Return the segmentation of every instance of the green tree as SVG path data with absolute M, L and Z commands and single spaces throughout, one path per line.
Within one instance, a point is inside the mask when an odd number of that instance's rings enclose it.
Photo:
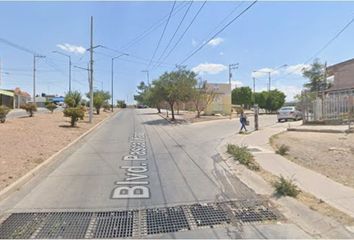
M 102 106 L 103 107 L 106 101 L 108 101 L 111 97 L 109 91 L 97 90 L 93 92 L 93 104 L 96 110 L 96 113 L 99 114 L 100 114 L 100 110 Z M 87 92 L 87 97 L 90 98 L 90 94 L 88 93 Z
M 149 105 L 146 102 L 146 93 L 148 89 L 148 86 L 144 83 L 146 82 L 141 81 L 137 87 L 137 95 L 134 95 L 134 100 L 138 102 L 138 104 L 140 104 Z
M 239 87 L 241 88 L 236 88 L 232 90 L 232 104 L 242 105 L 246 108 L 250 108 L 249 107 L 252 103 L 252 91 L 250 87 Z
M 285 102 L 286 95 L 282 92 L 276 89 L 275 89 L 273 90 L 272 90 L 267 94 L 266 103 L 265 109 L 271 112 L 273 112 L 277 110 L 283 106 Z
M 147 90 L 144 97 L 144 102 L 151 107 L 156 107 L 159 114 L 160 112 L 161 114 L 161 104 L 162 104 L 164 100 L 163 89 L 161 82 L 162 81 L 154 80 L 152 83 L 152 84 Z
M 197 82 L 195 73 L 184 68 L 179 68 L 177 71 L 167 72 L 160 76 L 159 81 L 160 81 L 161 93 L 162 98 L 169 104 L 171 111 L 172 116 L 172 120 L 175 120 L 174 110 L 174 106 L 177 101 L 188 101 L 192 96 L 194 87 Z
M 45 106 L 52 114 L 57 107 L 57 105 L 55 103 L 51 102 L 47 102 L 46 101 Z
M 76 125 L 76 121 L 77 123 L 79 119 L 83 120 L 85 113 L 85 107 L 81 106 L 76 106 L 78 107 L 69 107 L 65 109 L 64 110 L 63 112 L 65 117 L 70 117 L 71 119 L 70 124 L 71 122 L 71 127 L 75 127 Z
M 37 107 L 36 104 L 32 103 L 27 103 L 25 104 L 20 106 L 20 108 L 26 110 L 26 111 L 29 115 L 29 117 L 33 117 L 34 112 L 37 111 Z
M 309 69 L 304 69 L 303 72 L 303 77 L 308 78 L 310 82 L 305 83 L 304 86 L 307 89 L 312 92 L 319 92 L 324 90 L 330 87 L 330 84 L 328 84 L 324 77 L 325 65 L 320 62 L 319 59 L 315 59 L 313 63 Z
M 120 108 L 126 108 L 127 105 L 126 104 L 124 100 L 117 100 L 117 107 Z
M 75 126 L 79 119 L 83 120 L 85 113 L 85 107 L 81 105 L 82 98 L 81 93 L 77 91 L 73 91 L 66 94 L 64 101 L 65 102 L 67 106 L 64 110 L 63 113 L 65 117 L 70 117 L 71 119 L 70 124 L 71 122 L 71 127 Z
M 82 100 L 82 96 L 80 92 L 76 91 L 73 91 L 66 94 L 64 100 L 65 104 L 69 107 L 75 107 L 79 106 Z
M 205 81 L 199 81 L 195 87 L 192 96 L 192 100 L 195 106 L 197 113 L 197 118 L 200 118 L 200 113 L 205 110 L 208 106 L 209 105 L 213 102 L 216 97 L 216 93 L 214 92 L 212 88 L 208 88 L 207 86 L 207 82 Z
M 255 103 L 258 104 L 259 108 L 265 109 L 266 107 L 266 101 L 268 94 L 268 92 L 264 91 L 262 92 L 258 92 L 254 93 L 254 95 Z
M 0 122 L 3 123 L 4 123 L 6 119 L 6 115 L 10 112 L 10 108 L 9 108 L 6 106 L 1 105 L 0 108 Z

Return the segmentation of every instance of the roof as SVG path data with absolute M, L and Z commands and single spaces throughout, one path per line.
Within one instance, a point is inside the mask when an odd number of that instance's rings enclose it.
M 346 61 L 335 64 L 327 67 L 327 71 L 332 72 L 333 70 L 334 72 L 336 68 L 341 67 L 345 65 L 352 64 L 354 64 L 354 58 L 353 58 L 351 59 L 350 59 Z
M 5 90 L 1 90 L 0 88 L 0 94 L 2 95 L 11 96 L 9 97 L 14 97 L 14 93 L 11 91 Z
M 16 87 L 14 91 L 15 94 L 21 96 L 27 97 L 31 97 L 31 95 L 30 94 L 26 92 L 21 90 L 20 88 Z

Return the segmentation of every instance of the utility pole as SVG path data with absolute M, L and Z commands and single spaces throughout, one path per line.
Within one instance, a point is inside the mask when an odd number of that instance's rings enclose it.
M 234 70 L 238 69 L 239 63 L 234 63 L 236 64 L 229 64 L 229 79 L 230 95 L 231 104 L 230 109 L 231 107 L 230 112 L 230 119 L 232 119 L 232 91 L 231 87 L 232 89 L 231 85 L 232 75 L 232 70 Z
M 57 51 L 53 51 L 53 53 L 56 53 L 62 55 L 66 57 L 68 57 L 69 61 L 69 94 L 71 91 L 71 69 L 72 67 L 71 56 L 67 54 L 62 53 Z
M 255 104 L 255 77 L 253 77 L 253 101 Z
M 35 55 L 34 53 L 33 58 L 33 103 L 36 104 L 36 58 L 45 58 L 45 56 L 39 55 Z
M 90 81 L 89 85 L 90 93 L 90 102 L 89 119 L 89 123 L 92 123 L 93 121 L 93 16 L 91 16 L 91 23 L 90 40 L 90 69 Z
M 129 54 L 125 53 L 122 54 L 111 58 L 111 105 L 112 111 L 113 113 L 114 99 L 114 60 L 120 57 L 125 56 L 129 56 Z
M 147 75 L 147 85 L 149 86 L 150 85 L 149 78 L 149 70 L 143 70 L 140 72 L 145 72 Z

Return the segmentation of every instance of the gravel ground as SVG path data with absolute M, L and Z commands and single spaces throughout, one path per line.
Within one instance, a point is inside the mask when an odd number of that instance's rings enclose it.
M 68 127 L 70 125 L 69 118 L 64 117 L 62 112 L 46 113 L 34 115 L 34 117 L 22 117 L 7 121 L 3 124 L 0 124 L 0 189 L 1 190 L 47 159 L 52 155 L 67 145 L 96 124 L 112 114 L 108 112 L 101 111 L 101 115 L 94 115 L 94 124 L 89 124 L 87 115 L 83 121 L 79 121 L 78 126 L 74 128 Z
M 319 133 L 301 132 L 287 132 L 277 135 L 272 138 L 272 143 L 273 147 L 279 146 L 283 144 L 290 146 L 290 150 L 287 158 L 296 163 L 303 166 L 318 172 L 338 182 L 350 187 L 354 187 L 354 176 L 353 172 L 354 166 L 354 134 Z

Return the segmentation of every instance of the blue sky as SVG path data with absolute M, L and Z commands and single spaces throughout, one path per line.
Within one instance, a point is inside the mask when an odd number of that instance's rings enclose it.
M 164 22 L 135 44 L 129 43 L 169 14 L 173 1 L 165 2 L 0 2 L 0 37 L 36 52 L 45 55 L 47 59 L 38 59 L 37 93 L 57 94 L 61 95 L 68 90 L 68 66 L 66 57 L 51 53 L 55 50 L 70 54 L 75 65 L 86 67 L 90 55 L 82 50 L 89 47 L 89 28 L 90 16 L 94 16 L 94 43 L 131 54 L 115 61 L 115 99 L 127 99 L 132 102 L 136 86 L 141 81 L 146 81 L 146 74 L 140 71 L 150 69 L 150 80 L 155 79 L 165 71 L 170 71 L 200 45 L 209 39 L 218 29 L 248 6 L 252 2 L 207 2 L 195 21 L 178 46 L 160 67 L 148 66 L 164 27 Z M 254 6 L 191 58 L 183 64 L 189 68 L 199 72 L 200 77 L 211 82 L 223 83 L 228 82 L 228 73 L 227 64 L 232 63 L 239 63 L 239 68 L 233 74 L 233 83 L 237 86 L 252 86 L 252 70 L 272 70 L 285 64 L 289 65 L 272 73 L 272 86 L 287 92 L 289 101 L 299 91 L 305 81 L 299 72 L 306 60 L 311 57 L 346 24 L 354 17 L 354 2 L 258 2 Z M 0 88 L 8 89 L 18 87 L 32 93 L 32 67 L 33 55 L 0 42 L 0 55 L 2 70 Z M 329 65 L 353 58 L 354 23 L 345 30 L 332 44 L 317 56 L 323 61 L 327 61 Z M 95 87 L 99 89 L 110 90 L 111 72 L 111 62 L 110 57 L 118 54 L 108 49 L 97 48 L 95 55 Z M 162 52 L 168 43 L 187 8 L 189 3 L 178 1 L 154 59 L 158 60 Z M 86 93 L 88 89 L 87 72 L 73 68 L 73 89 Z M 194 1 L 187 15 L 170 47 L 172 47 L 203 3 L 199 1 Z M 267 76 L 261 73 L 256 73 L 256 90 L 267 89 Z M 219 23 L 234 10 L 236 9 L 222 25 Z

